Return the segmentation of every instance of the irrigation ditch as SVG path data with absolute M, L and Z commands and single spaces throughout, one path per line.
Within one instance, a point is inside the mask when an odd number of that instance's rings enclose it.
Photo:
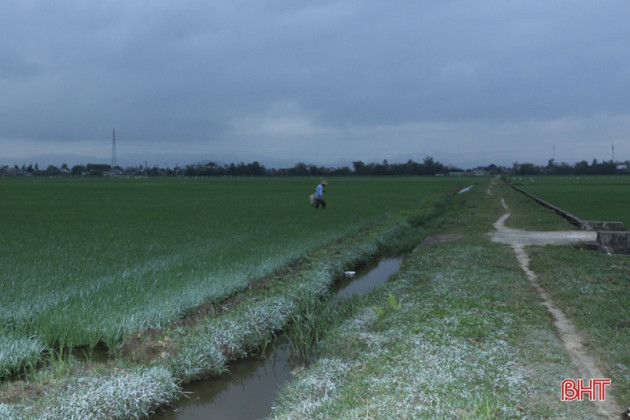
M 272 404 L 280 387 L 291 379 L 294 373 L 299 371 L 314 360 L 311 354 L 305 356 L 293 350 L 293 338 L 283 333 L 260 353 L 233 362 L 229 367 L 229 372 L 216 377 L 194 382 L 184 387 L 183 391 L 187 397 L 181 398 L 172 406 L 161 410 L 150 418 L 162 420 L 187 420 L 213 418 L 220 419 L 252 419 L 265 417 L 270 414 Z M 385 258 L 379 261 L 369 264 L 354 271 L 347 271 L 345 276 L 333 286 L 332 292 L 323 309 L 329 312 L 334 311 L 347 300 L 363 296 L 384 283 L 400 269 L 401 258 Z

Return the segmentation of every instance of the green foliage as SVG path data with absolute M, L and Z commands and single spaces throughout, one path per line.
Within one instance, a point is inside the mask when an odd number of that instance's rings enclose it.
M 390 313 L 400 311 L 402 304 L 398 302 L 394 295 L 390 294 L 389 295 L 387 300 L 387 304 L 381 306 L 377 306 L 373 307 L 374 311 L 380 319 L 386 316 Z
M 29 337 L 23 337 L 7 331 L 0 331 L 0 379 L 17 373 L 22 370 L 31 371 L 35 368 L 41 355 L 45 348 L 39 340 Z
M 473 404 L 471 411 L 472 412 L 466 413 L 462 416 L 463 419 L 472 420 L 481 420 L 488 419 L 488 420 L 497 418 L 501 411 L 497 404 L 498 399 L 493 395 L 489 393 L 485 393 L 482 397 L 477 399 Z
M 356 310 L 358 300 L 356 297 L 337 301 L 312 300 L 304 307 L 302 312 L 294 314 L 291 318 L 291 326 L 286 330 L 286 335 L 290 342 L 293 354 L 302 360 L 306 361 L 310 359 L 317 344 L 328 335 L 329 331 L 336 327 L 344 320 L 353 315 Z

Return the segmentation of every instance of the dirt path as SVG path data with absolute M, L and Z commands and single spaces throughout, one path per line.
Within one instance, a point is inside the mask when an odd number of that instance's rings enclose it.
M 548 293 L 541 287 L 536 275 L 529 267 L 530 260 L 525 250 L 526 245 L 567 245 L 596 240 L 596 232 L 582 231 L 553 231 L 549 232 L 527 231 L 505 228 L 504 223 L 511 213 L 503 198 L 501 198 L 501 202 L 506 212 L 494 225 L 496 231 L 489 234 L 493 241 L 511 245 L 519 263 L 533 287 L 537 290 L 543 302 L 554 318 L 554 322 L 565 348 L 570 356 L 571 360 L 578 370 L 580 377 L 570 379 L 593 379 L 606 377 L 598 368 L 598 360 L 586 352 L 583 343 L 583 339 L 572 323 L 555 304 Z M 606 418 L 619 419 L 622 412 L 620 407 L 608 392 L 604 401 L 593 401 L 599 413 Z M 487 195 L 492 195 L 490 188 Z

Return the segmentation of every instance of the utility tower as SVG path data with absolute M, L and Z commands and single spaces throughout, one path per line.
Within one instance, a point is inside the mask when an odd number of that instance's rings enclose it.
M 112 171 L 117 165 L 116 146 L 116 133 L 114 128 L 113 130 L 112 149 L 112 154 L 111 163 Z

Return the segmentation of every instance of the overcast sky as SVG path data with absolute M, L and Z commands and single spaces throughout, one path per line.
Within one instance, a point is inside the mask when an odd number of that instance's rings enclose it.
M 258 162 L 272 168 L 301 162 L 333 166 L 360 160 L 367 162 L 403 162 L 431 156 L 442 163 L 463 167 L 494 164 L 511 166 L 514 161 L 546 164 L 551 158 L 572 164 L 582 160 L 610 160 L 614 151 L 615 160 L 630 160 L 630 1 L 486 0 L 482 1 L 428 0 L 342 0 L 338 1 L 266 0 L 162 0 L 140 1 L 0 0 L 0 164 L 38 164 L 43 170 L 48 164 L 111 163 L 113 128 L 116 132 L 117 162 L 122 166 L 139 164 L 181 166 L 201 160 Z

